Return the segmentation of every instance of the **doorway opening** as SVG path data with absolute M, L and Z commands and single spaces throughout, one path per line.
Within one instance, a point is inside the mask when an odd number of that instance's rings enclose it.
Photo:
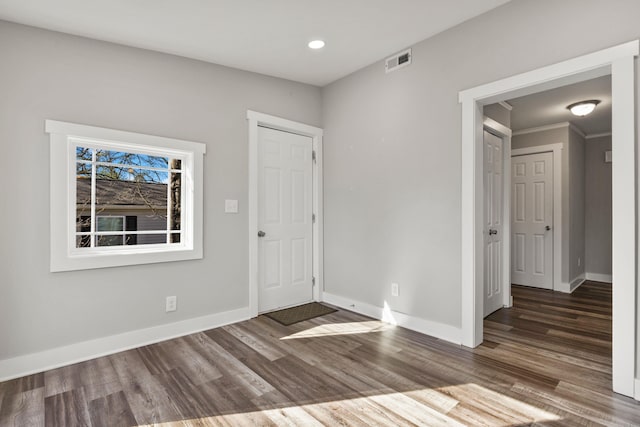
M 613 391 L 634 397 L 636 342 L 635 308 L 636 294 L 636 214 L 635 147 L 635 73 L 634 58 L 638 55 L 639 45 L 638 40 L 464 91 L 459 94 L 463 112 L 462 125 L 462 297 L 462 344 L 472 348 L 482 343 L 483 287 L 484 271 L 483 218 L 482 201 L 484 167 L 481 147 L 483 130 L 482 106 L 604 76 L 611 75 L 612 87 L 613 205 L 613 250 L 612 273 L 616 288 L 613 298 L 613 345 L 612 343 Z

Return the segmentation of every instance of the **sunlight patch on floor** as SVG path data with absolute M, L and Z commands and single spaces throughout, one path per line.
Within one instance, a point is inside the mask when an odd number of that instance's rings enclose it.
M 521 425 L 524 423 L 557 421 L 563 419 L 557 415 L 546 411 L 495 391 L 474 383 L 444 387 L 436 389 L 466 404 L 482 408 L 490 416 L 500 419 L 502 423 L 497 425 L 505 427 L 510 426 Z
M 311 426 L 323 426 L 322 421 L 341 419 L 347 424 L 355 423 L 373 425 L 416 425 L 439 426 L 463 426 L 468 424 L 455 420 L 456 406 L 461 404 L 467 406 L 464 417 L 475 416 L 474 412 L 479 408 L 486 412 L 477 414 L 478 418 L 473 420 L 474 424 L 498 427 L 507 427 L 537 422 L 560 421 L 561 417 L 473 383 L 469 383 L 435 389 L 423 389 L 411 390 L 404 393 L 384 393 L 363 397 L 256 411 L 229 414 L 152 424 L 154 426 L 170 427 L 177 426 L 197 426 L 227 424 L 234 425 L 258 425 L 268 419 L 278 425 Z
M 318 326 L 280 338 L 282 340 L 331 336 L 358 334 L 380 332 L 395 328 L 394 326 L 389 324 L 378 321 L 367 321 L 363 322 L 358 322 L 338 323 L 326 324 Z

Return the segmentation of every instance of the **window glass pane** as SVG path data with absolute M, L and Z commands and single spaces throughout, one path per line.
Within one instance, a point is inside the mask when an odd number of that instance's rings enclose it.
M 170 168 L 172 169 L 181 170 L 181 160 L 179 159 L 171 159 Z
M 87 179 L 91 179 L 92 165 L 91 163 L 83 163 L 79 162 L 77 163 L 76 164 L 76 175 L 77 177 L 81 177 Z
M 119 151 L 115 151 L 98 149 L 96 152 L 96 161 L 99 162 L 138 166 L 144 166 L 158 168 L 167 168 L 169 163 L 167 157 L 162 157 L 143 154 L 138 154 Z
M 96 235 L 96 246 L 102 247 L 107 246 L 123 246 L 123 235 Z
M 90 247 L 90 236 L 76 236 L 76 248 L 86 248 Z
M 96 179 L 106 179 L 126 181 L 130 181 L 152 183 L 161 183 L 166 184 L 168 180 L 168 173 L 165 171 L 159 171 L 129 167 L 107 166 L 100 165 L 96 167 Z
M 136 230 L 143 231 L 165 231 L 167 228 L 167 222 L 166 215 L 161 215 L 155 214 L 151 212 L 140 212 L 136 217 L 137 224 L 136 226 Z M 127 231 L 136 231 L 128 228 Z
M 86 215 L 81 215 L 79 212 L 76 221 L 76 232 L 91 232 L 91 217 Z M 76 237 L 76 248 L 82 248 L 91 246 L 91 235 L 81 235 Z
M 180 233 L 171 233 L 171 243 L 180 243 L 180 239 L 181 235 Z
M 98 216 L 97 219 L 97 231 L 124 231 L 124 218 L 121 216 Z
M 171 201 L 169 209 L 170 221 L 170 230 L 181 230 L 181 195 L 182 173 L 171 173 L 170 186 L 170 199 Z
M 137 245 L 156 244 L 167 244 L 167 237 L 166 232 L 162 234 L 142 234 L 137 236 Z
M 136 175 L 138 170 L 100 166 L 96 166 L 96 212 L 101 215 L 106 215 L 115 210 L 126 208 L 128 210 L 135 210 L 137 216 L 164 218 L 166 223 L 160 228 L 166 231 L 167 199 L 167 173 L 159 174 L 154 171 L 146 178 L 141 175 Z
M 76 163 L 76 218 L 87 216 L 90 216 L 85 220 L 88 227 L 88 230 L 77 230 L 80 231 L 90 231 L 91 200 L 91 172 L 92 168 L 90 164 L 86 164 Z
M 81 160 L 86 160 L 91 161 L 92 159 L 92 149 L 90 148 L 80 147 L 76 147 L 76 159 Z

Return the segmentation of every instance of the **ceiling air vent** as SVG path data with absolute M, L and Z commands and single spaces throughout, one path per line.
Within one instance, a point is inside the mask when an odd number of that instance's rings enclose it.
M 401 52 L 390 57 L 385 60 L 385 69 L 386 73 L 392 72 L 404 67 L 410 65 L 412 57 L 411 49 L 410 48 Z

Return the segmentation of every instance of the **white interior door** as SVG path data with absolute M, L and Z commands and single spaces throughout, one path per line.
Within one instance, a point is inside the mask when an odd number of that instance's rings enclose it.
M 553 153 L 541 153 L 512 157 L 512 276 L 512 283 L 522 285 L 553 290 Z
M 503 142 L 502 138 L 496 136 L 484 130 L 484 218 L 485 222 L 484 233 L 485 254 L 484 273 L 484 313 L 484 317 L 504 306 L 504 294 L 502 271 L 503 217 Z
M 312 300 L 312 138 L 267 128 L 259 127 L 258 132 L 258 225 L 259 233 L 258 266 L 259 288 L 259 311 L 263 312 L 307 302 Z

